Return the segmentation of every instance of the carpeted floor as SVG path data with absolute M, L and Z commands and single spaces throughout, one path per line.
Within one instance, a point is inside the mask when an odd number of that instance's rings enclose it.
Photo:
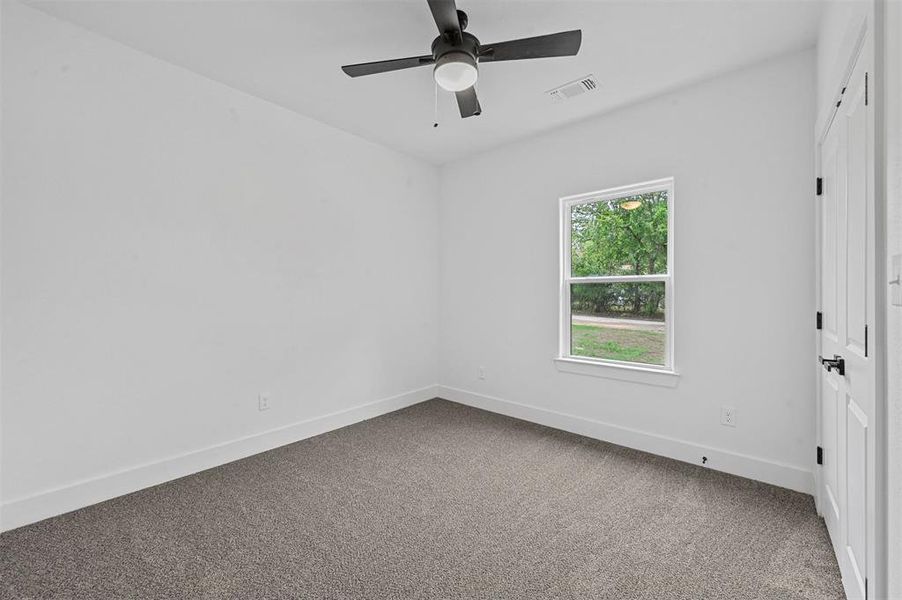
M 840 577 L 824 526 L 808 496 L 435 399 L 407 409 L 0 535 L 0 594 L 1 598 L 180 599 L 557 599 L 842 599 Z

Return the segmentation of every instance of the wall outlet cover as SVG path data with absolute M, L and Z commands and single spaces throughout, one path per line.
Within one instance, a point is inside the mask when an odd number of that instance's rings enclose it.
M 721 422 L 723 426 L 736 427 L 736 412 L 734 407 L 726 406 L 722 406 Z

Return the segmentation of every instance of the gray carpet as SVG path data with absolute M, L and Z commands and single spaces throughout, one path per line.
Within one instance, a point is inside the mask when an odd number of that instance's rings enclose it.
M 0 535 L 0 598 L 307 599 L 715 599 L 841 599 L 840 577 L 824 526 L 815 513 L 812 497 L 439 400 L 432 401 Z

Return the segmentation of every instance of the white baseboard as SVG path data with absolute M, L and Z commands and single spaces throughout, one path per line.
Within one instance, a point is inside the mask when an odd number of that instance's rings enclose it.
M 390 412 L 437 397 L 601 440 L 698 465 L 701 456 L 708 456 L 706 467 L 809 494 L 813 492 L 813 474 L 809 470 L 598 421 L 437 384 L 288 425 L 195 451 L 109 473 L 6 502 L 0 508 L 0 531 L 8 530 L 224 464 Z
M 387 413 L 434 398 L 437 394 L 437 386 L 428 386 L 423 388 L 325 415 L 309 419 L 187 453 L 109 473 L 6 502 L 0 508 L 0 531 L 5 531 L 178 478 L 211 468 Z
M 701 464 L 701 456 L 706 456 L 708 460 L 705 466 L 712 469 L 771 484 L 812 495 L 814 482 L 812 471 L 789 465 L 701 445 L 686 441 L 619 426 L 595 420 L 493 397 L 447 386 L 439 385 L 437 396 L 448 400 L 612 443 L 693 464 Z

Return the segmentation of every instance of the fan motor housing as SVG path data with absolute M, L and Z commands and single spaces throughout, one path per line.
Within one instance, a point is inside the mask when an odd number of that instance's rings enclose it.
M 467 32 L 461 32 L 461 40 L 449 40 L 444 36 L 439 36 L 433 41 L 431 49 L 434 60 L 438 63 L 442 56 L 451 53 L 464 53 L 470 56 L 475 63 L 479 53 L 479 40 L 473 35 Z

